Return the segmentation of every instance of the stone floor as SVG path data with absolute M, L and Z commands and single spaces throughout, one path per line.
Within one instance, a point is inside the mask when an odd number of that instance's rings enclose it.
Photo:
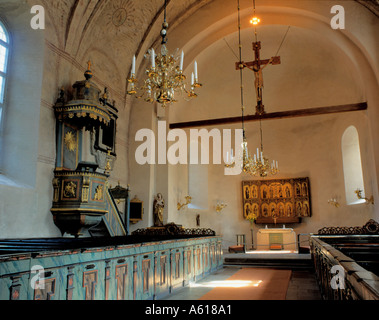
M 198 300 L 208 292 L 213 289 L 209 284 L 215 281 L 221 281 L 226 280 L 239 271 L 241 267 L 233 266 L 228 266 L 198 282 L 180 290 L 161 300 Z M 293 270 L 291 279 L 287 293 L 287 297 L 286 300 L 321 300 L 320 292 L 313 272 L 306 270 Z
M 321 294 L 314 273 L 310 271 L 293 270 L 291 279 L 287 293 L 286 300 L 321 300 Z

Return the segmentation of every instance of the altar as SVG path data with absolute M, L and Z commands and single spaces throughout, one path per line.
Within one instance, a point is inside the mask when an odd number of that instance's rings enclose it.
M 282 228 L 270 228 L 260 229 L 257 234 L 257 250 L 287 250 L 296 251 L 297 249 L 296 242 L 297 244 L 296 234 L 293 229 L 284 227 Z

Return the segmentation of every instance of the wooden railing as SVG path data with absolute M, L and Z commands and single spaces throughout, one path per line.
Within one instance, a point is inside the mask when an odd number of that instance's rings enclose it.
M 379 236 L 375 235 L 312 235 L 310 241 L 310 247 L 317 278 L 323 298 L 326 300 L 379 300 L 379 279 L 378 275 L 379 269 Z
M 185 286 L 190 282 L 195 282 L 207 275 L 223 267 L 222 249 L 221 244 L 223 240 L 219 237 L 199 237 L 170 240 L 157 240 L 150 242 L 134 243 L 138 237 L 128 241 L 126 238 L 102 240 L 68 239 L 15 240 L 0 241 L 0 300 L 143 300 L 156 299 L 168 295 L 178 288 Z

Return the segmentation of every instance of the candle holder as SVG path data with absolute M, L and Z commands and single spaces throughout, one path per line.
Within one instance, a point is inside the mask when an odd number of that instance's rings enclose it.
M 358 199 L 363 200 L 365 200 L 366 204 L 374 204 L 374 199 L 372 195 L 370 198 L 363 197 L 362 194 L 363 191 L 359 189 L 358 188 L 355 192 L 358 198 Z
M 333 198 L 335 199 L 331 199 L 328 201 L 328 205 L 329 204 L 336 207 L 337 208 L 341 207 L 340 206 L 339 201 L 338 203 L 337 199 Z
M 189 203 L 190 205 L 192 201 L 192 197 L 191 196 L 187 196 L 185 197 L 186 201 L 186 202 L 182 204 L 180 203 L 177 204 L 177 208 L 179 212 L 182 208 L 183 208 L 189 205 Z
M 219 213 L 228 206 L 228 205 L 223 202 L 217 202 L 216 206 L 215 207 L 216 212 Z
M 135 96 L 137 98 L 143 98 L 147 102 L 153 103 L 158 102 L 164 108 L 176 102 L 175 95 L 182 95 L 186 101 L 196 98 L 199 95 L 194 91 L 203 86 L 198 81 L 198 69 L 197 62 L 194 63 L 194 73 L 192 73 L 192 81 L 190 85 L 186 83 L 187 77 L 183 74 L 184 58 L 184 53 L 182 50 L 180 58 L 177 54 L 177 49 L 175 53 L 170 54 L 166 46 L 167 40 L 167 34 L 168 24 L 166 20 L 166 12 L 167 0 L 166 0 L 164 11 L 164 22 L 162 26 L 161 34 L 162 40 L 160 53 L 156 54 L 154 48 L 150 49 L 144 57 L 150 60 L 151 66 L 145 70 L 147 77 L 138 89 L 136 85 L 138 81 L 135 77 L 136 73 L 136 56 L 133 57 L 132 64 L 131 76 L 128 80 L 129 86 L 127 94 Z

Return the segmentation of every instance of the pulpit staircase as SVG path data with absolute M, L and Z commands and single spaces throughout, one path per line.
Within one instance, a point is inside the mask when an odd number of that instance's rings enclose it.
M 106 204 L 108 213 L 104 216 L 99 224 L 89 229 L 89 232 L 92 237 L 113 237 L 124 236 L 128 235 L 128 231 L 129 227 L 128 222 L 123 220 L 128 220 L 122 217 L 123 216 L 119 211 L 114 198 L 112 194 L 112 190 L 108 190 L 106 194 Z

